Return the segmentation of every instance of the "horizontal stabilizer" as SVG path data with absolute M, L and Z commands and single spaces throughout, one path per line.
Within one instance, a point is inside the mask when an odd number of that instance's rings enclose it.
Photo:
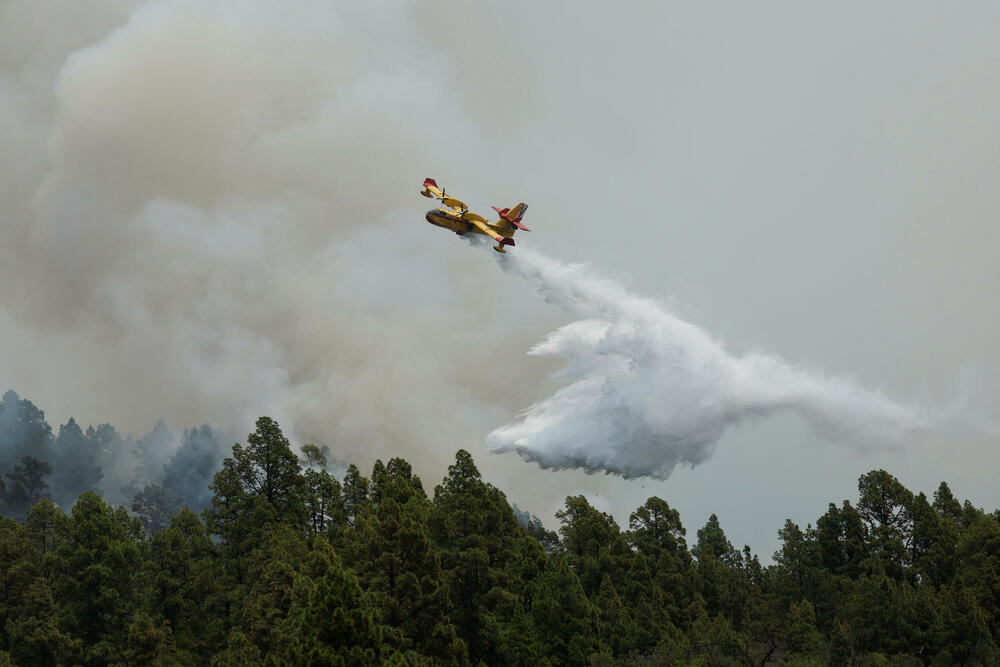
M 531 231 L 526 227 L 520 223 L 529 205 L 523 203 L 519 203 L 515 207 L 502 209 L 495 206 L 491 207 L 500 215 L 500 217 L 513 225 L 517 228 L 524 231 Z

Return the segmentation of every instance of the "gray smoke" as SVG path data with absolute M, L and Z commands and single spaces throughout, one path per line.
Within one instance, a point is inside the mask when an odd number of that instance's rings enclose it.
M 154 426 L 150 432 L 136 441 L 132 449 L 137 465 L 135 476 L 135 484 L 141 487 L 151 484 L 161 484 L 164 473 L 164 467 L 178 449 L 175 435 L 161 418 Z
M 555 376 L 567 386 L 527 409 L 518 421 L 491 432 L 487 442 L 492 453 L 513 451 L 545 468 L 578 468 L 617 474 L 627 478 L 646 476 L 666 478 L 678 464 L 696 465 L 708 460 L 726 429 L 743 421 L 788 411 L 805 418 L 824 439 L 856 447 L 899 444 L 906 435 L 943 421 L 943 414 L 896 402 L 844 379 L 830 378 L 790 366 L 776 356 L 754 353 L 734 357 L 700 328 L 680 318 L 662 303 L 630 293 L 619 284 L 596 275 L 584 265 L 567 265 L 525 248 L 498 259 L 505 270 L 533 282 L 543 298 L 579 319 L 558 329 L 530 350 L 529 354 L 562 358 L 566 366 Z
M 245 434 L 259 415 L 271 415 L 299 442 L 327 444 L 342 458 L 390 456 L 412 449 L 442 467 L 458 445 L 481 438 L 485 424 L 501 419 L 516 403 L 494 380 L 512 375 L 503 359 L 529 339 L 508 328 L 510 305 L 486 300 L 477 282 L 452 280 L 484 265 L 423 221 L 417 192 L 422 178 L 470 170 L 484 150 L 478 131 L 452 97 L 453 67 L 414 26 L 415 5 L 407 0 L 363 5 L 244 3 L 237 12 L 228 3 L 175 1 L 80 6 L 40 3 L 4 9 L 0 139 L 0 166 L 7 180 L 0 193 L 7 216 L 0 252 L 0 312 L 28 333 L 39 374 L 61 372 L 80 388 L 60 406 L 71 414 L 106 415 L 121 429 L 136 432 L 162 418 L 173 424 L 223 424 Z M 152 483 L 165 463 L 163 449 L 140 445 L 144 477 Z M 78 22 L 81 33 L 47 29 Z M 448 448 L 440 448 L 442 423 L 449 429 Z M 445 155 L 441 149 L 457 143 L 465 149 Z
M 22 399 L 14 390 L 6 390 L 0 401 L 0 462 L 19 461 L 24 455 L 43 459 L 49 455 L 53 436 L 51 427 L 46 420 L 44 412 L 28 399 Z
M 185 430 L 179 446 L 170 458 L 169 462 L 163 466 L 162 486 L 170 491 L 180 504 L 199 511 L 209 506 L 212 494 L 209 488 L 215 474 L 221 469 L 224 457 L 231 455 L 232 443 L 238 441 L 204 424 L 200 427 Z
M 51 472 L 44 480 L 47 486 L 44 494 L 68 511 L 82 492 L 96 490 L 112 505 L 129 507 L 134 496 L 143 489 L 153 486 L 164 488 L 178 505 L 200 510 L 208 506 L 211 496 L 210 485 L 224 458 L 231 454 L 232 444 L 238 440 L 234 433 L 204 426 L 186 429 L 178 439 L 163 420 L 158 421 L 149 433 L 137 439 L 130 435 L 125 438 L 109 423 L 82 428 L 73 417 L 60 427 L 55 437 L 42 411 L 30 400 L 21 398 L 13 391 L 7 391 L 0 402 L 0 480 L 27 456 L 43 461 L 51 466 Z M 333 467 L 341 463 L 331 457 Z

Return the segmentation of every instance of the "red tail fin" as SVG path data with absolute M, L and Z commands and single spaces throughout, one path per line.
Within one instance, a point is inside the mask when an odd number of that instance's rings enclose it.
M 493 206 L 492 208 L 497 211 L 501 218 L 515 226 L 515 227 L 524 231 L 531 231 L 520 223 L 524 214 L 528 208 L 527 204 L 520 203 L 511 209 L 507 208 L 500 209 L 499 207 Z

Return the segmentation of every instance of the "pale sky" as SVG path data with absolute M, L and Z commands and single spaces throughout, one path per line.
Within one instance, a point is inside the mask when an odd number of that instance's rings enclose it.
M 822 440 L 794 415 L 764 419 L 726 432 L 711 460 L 658 482 L 542 470 L 513 455 L 487 455 L 485 436 L 560 386 L 548 377 L 560 364 L 524 353 L 567 318 L 485 256 L 424 221 L 420 184 L 429 175 L 481 213 L 524 200 L 531 205 L 519 243 L 617 279 L 634 292 L 666 302 L 737 354 L 761 350 L 819 374 L 848 378 L 900 401 L 943 407 L 962 397 L 985 422 L 999 416 L 1000 318 L 997 209 L 1000 202 L 1000 8 L 995 3 L 853 2 L 818 7 L 795 3 L 472 3 L 399 1 L 340 6 L 324 2 L 0 3 L 0 344 L 0 391 L 12 388 L 45 409 L 54 428 L 71 416 L 142 435 L 161 417 L 176 431 L 206 422 L 249 432 L 256 415 L 273 415 L 296 442 L 316 441 L 368 470 L 376 457 L 404 456 L 433 487 L 460 446 L 469 450 L 488 479 L 551 526 L 566 494 L 585 493 L 626 527 L 629 513 L 654 493 L 679 509 L 690 538 L 714 511 L 731 541 L 769 558 L 785 518 L 813 523 L 830 501 L 855 500 L 858 475 L 885 467 L 912 490 L 930 493 L 945 479 L 956 494 L 990 510 L 1000 505 L 998 439 L 973 428 L 923 434 L 893 451 L 847 449 Z

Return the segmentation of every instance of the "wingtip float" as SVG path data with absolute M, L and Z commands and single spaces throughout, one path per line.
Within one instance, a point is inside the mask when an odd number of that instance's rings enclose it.
M 498 243 L 492 249 L 502 253 L 506 252 L 505 246 L 516 246 L 512 236 L 516 230 L 530 231 L 521 221 L 529 205 L 522 203 L 510 208 L 491 207 L 501 216 L 494 222 L 488 222 L 481 216 L 468 210 L 467 206 L 461 201 L 446 195 L 444 188 L 439 188 L 435 180 L 427 177 L 423 184 L 424 189 L 420 192 L 423 196 L 440 200 L 442 205 L 425 213 L 426 220 L 432 224 L 451 230 L 460 235 L 470 232 L 488 236 Z

